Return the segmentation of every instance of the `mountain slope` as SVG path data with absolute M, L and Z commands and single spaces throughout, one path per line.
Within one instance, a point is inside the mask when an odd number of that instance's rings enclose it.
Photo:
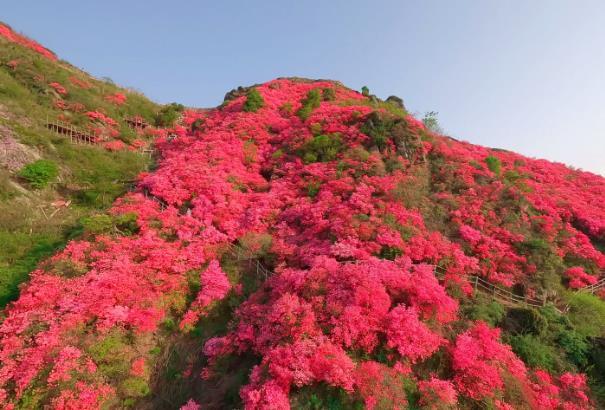
M 0 242 L 3 248 L 0 254 L 0 307 L 17 296 L 17 286 L 35 266 L 36 262 L 63 245 L 68 237 L 77 231 L 80 218 L 108 207 L 116 197 L 126 191 L 126 182 L 132 180 L 149 162 L 148 156 L 139 154 L 132 148 L 146 145 L 150 136 L 131 130 L 125 120 L 136 115 L 151 123 L 160 107 L 139 93 L 121 88 L 107 81 L 98 80 L 59 59 L 51 52 L 34 41 L 14 32 L 11 28 L 0 23 Z M 77 128 L 78 134 L 58 134 L 47 127 L 48 122 L 62 125 L 62 132 Z M 97 144 L 86 143 L 93 139 L 98 140 Z
M 437 134 L 409 115 L 397 97 L 382 101 L 366 92 L 357 93 L 336 82 L 289 78 L 232 91 L 218 109 L 185 111 L 179 125 L 154 132 L 157 161 L 153 170 L 140 173 L 134 187 L 115 201 L 107 212 L 87 213 L 78 236 L 52 257 L 40 263 L 17 299 L 6 307 L 0 329 L 0 402 L 4 408 L 186 408 L 309 409 L 338 408 L 588 409 L 604 405 L 605 301 L 598 285 L 605 265 L 605 209 L 601 204 L 605 180 L 599 176 L 501 150 L 480 147 Z M 112 155 L 101 147 L 63 146 L 65 139 L 37 127 L 46 158 L 63 161 L 65 149 L 94 150 L 96 155 Z M 50 111 L 46 92 L 29 101 L 44 101 L 30 111 Z M 21 99 L 2 93 L 5 104 L 18 113 Z M 122 113 L 108 106 L 104 114 L 122 120 L 139 109 Z M 56 64 L 47 55 L 38 60 L 36 64 Z M 9 184 L 24 182 L 8 172 Z M 74 121 L 89 121 L 68 110 Z M 11 130 L 18 129 L 18 121 L 7 122 Z M 3 67 L 3 78 L 15 78 Z

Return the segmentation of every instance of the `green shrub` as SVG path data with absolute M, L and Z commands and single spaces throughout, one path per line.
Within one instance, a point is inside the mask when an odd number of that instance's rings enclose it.
M 138 215 L 133 212 L 122 214 L 113 216 L 113 221 L 115 226 L 121 234 L 126 235 L 130 235 L 134 234 L 138 232 L 140 228 L 138 224 Z
M 171 103 L 164 106 L 160 109 L 155 118 L 155 122 L 156 126 L 164 127 L 168 127 L 173 125 L 178 118 L 180 114 L 185 108 L 182 104 L 175 103 Z
M 439 123 L 438 118 L 438 112 L 432 111 L 425 113 L 424 117 L 423 117 L 422 121 L 426 128 L 431 131 L 437 133 L 443 133 L 443 131 Z
M 298 117 L 304 122 L 311 114 L 313 110 L 319 107 L 321 102 L 322 96 L 319 89 L 311 89 L 307 94 L 306 98 L 302 102 L 302 106 L 297 112 Z
M 482 295 L 476 295 L 475 303 L 466 309 L 466 314 L 470 319 L 483 321 L 493 326 L 497 326 L 502 321 L 506 314 L 504 306 L 497 302 L 489 299 Z
M 99 214 L 82 218 L 80 222 L 83 227 L 85 232 L 92 234 L 97 234 L 106 233 L 112 230 L 113 226 L 113 222 L 111 216 L 106 214 Z
M 569 360 L 577 366 L 582 367 L 586 366 L 588 363 L 588 356 L 590 351 L 590 347 L 586 339 L 579 334 L 574 330 L 569 329 L 560 333 L 557 340 L 558 344 L 565 352 Z
M 137 221 L 137 217 L 136 213 L 126 213 L 124 214 L 116 215 L 112 216 L 107 214 L 98 214 L 82 218 L 80 222 L 85 232 L 91 234 L 99 234 L 108 233 L 115 231 L 124 235 L 131 235 L 139 231 L 139 227 Z
M 312 181 L 307 184 L 307 195 L 312 198 L 315 198 L 319 192 L 321 187 L 321 182 L 319 181 Z
M 367 96 L 366 97 L 370 95 L 369 88 L 366 86 L 364 86 L 361 88 L 361 92 L 363 96 Z
M 587 293 L 577 292 L 568 296 L 569 310 L 568 317 L 573 324 L 580 335 L 587 337 L 605 337 L 605 302 L 596 296 Z
M 336 98 L 336 93 L 335 89 L 330 87 L 325 87 L 327 88 L 323 88 L 322 93 L 322 99 L 325 101 L 334 101 Z
M 527 308 L 510 308 L 507 312 L 506 316 L 502 324 L 502 327 L 512 334 L 528 334 L 541 335 L 546 331 L 548 324 L 547 320 L 535 309 Z
M 279 107 L 280 112 L 283 114 L 289 115 L 292 114 L 293 110 L 293 106 L 291 102 L 286 102 Z
M 322 162 L 326 162 L 334 160 L 343 147 L 342 140 L 339 134 L 331 134 L 327 135 L 319 135 L 308 141 L 304 145 L 298 153 L 305 163 Z
M 513 350 L 527 365 L 533 368 L 541 368 L 552 372 L 556 369 L 557 357 L 556 353 L 552 347 L 544 343 L 534 335 L 528 334 L 521 335 L 516 335 L 511 337 L 510 343 Z
M 489 170 L 493 172 L 494 174 L 499 175 L 500 175 L 501 171 L 501 161 L 497 158 L 493 156 L 489 156 L 485 158 L 485 162 L 487 165 Z
M 58 166 L 53 162 L 49 160 L 38 160 L 34 162 L 26 165 L 19 171 L 19 176 L 28 181 L 33 188 L 39 189 L 43 188 L 56 178 L 58 174 Z
M 390 137 L 391 131 L 394 125 L 393 119 L 378 111 L 374 111 L 368 115 L 363 125 L 361 126 L 360 131 L 370 137 L 370 146 L 374 146 L 381 150 L 385 148 Z
M 283 150 L 282 149 L 278 149 L 271 155 L 272 159 L 276 160 L 282 158 L 284 154 Z
M 380 258 L 389 260 L 393 260 L 402 255 L 402 251 L 399 248 L 387 246 L 382 246 L 379 256 Z
M 247 92 L 246 96 L 246 100 L 243 106 L 243 111 L 248 112 L 255 112 L 264 106 L 264 100 L 263 98 L 256 88 L 250 88 Z
M 121 392 L 124 396 L 131 397 L 143 397 L 149 394 L 151 390 L 148 384 L 144 379 L 136 377 L 130 377 L 123 381 L 120 387 L 122 391 Z
M 191 125 L 191 129 L 193 132 L 201 130 L 204 124 L 204 120 L 200 118 L 197 118 Z

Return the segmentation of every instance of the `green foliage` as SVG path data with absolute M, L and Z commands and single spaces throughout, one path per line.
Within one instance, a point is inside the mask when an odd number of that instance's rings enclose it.
M 370 92 L 368 87 L 366 86 L 362 86 L 361 91 L 362 95 L 367 97 L 368 96 L 370 95 Z
M 315 198 L 319 192 L 321 187 L 321 182 L 319 181 L 312 181 L 307 184 L 307 195 L 312 198 Z
M 3 247 L 0 253 L 0 307 L 4 307 L 9 302 L 17 298 L 19 290 L 18 285 L 26 280 L 30 271 L 32 271 L 40 261 L 56 252 L 65 242 L 61 240 L 57 240 L 48 236 L 30 236 L 29 234 L 13 233 L 0 230 L 0 242 Z
M 588 363 L 588 357 L 590 350 L 589 344 L 586 339 L 574 330 L 572 329 L 565 329 L 560 332 L 558 336 L 557 343 L 564 351 L 568 359 L 577 366 L 581 368 L 586 366 Z
M 204 119 L 198 118 L 191 124 L 191 129 L 193 132 L 198 131 L 202 129 L 204 124 Z
M 305 163 L 322 162 L 326 162 L 334 160 L 343 147 L 342 140 L 340 134 L 334 133 L 336 134 L 320 135 L 316 136 L 304 144 L 302 148 L 298 151 L 298 155 L 302 158 Z
M 57 177 L 58 173 L 58 166 L 53 161 L 47 160 L 38 160 L 34 162 L 26 165 L 19 171 L 19 176 L 28 181 L 33 188 L 40 189 L 45 187 Z
M 347 409 L 356 410 L 364 409 L 363 402 L 356 400 L 354 396 L 349 394 L 341 388 L 335 388 L 320 384 L 321 385 L 306 386 L 294 392 L 291 396 L 291 404 L 292 408 L 302 410 L 343 410 Z
M 139 377 L 131 377 L 126 379 L 121 383 L 120 388 L 120 393 L 124 396 L 136 398 L 140 397 L 144 397 L 150 393 L 150 387 L 147 382 L 143 379 Z
M 576 292 L 568 296 L 569 312 L 568 316 L 580 335 L 587 337 L 605 337 L 605 302 L 596 296 L 588 293 Z
M 381 250 L 380 251 L 379 257 L 383 259 L 393 260 L 402 255 L 402 251 L 399 248 L 387 246 L 382 246 Z
M 85 232 L 91 234 L 101 234 L 115 232 L 125 235 L 131 235 L 139 231 L 139 227 L 137 221 L 137 215 L 134 213 L 127 213 L 118 215 L 98 214 L 89 216 L 82 218 L 80 222 Z
M 325 101 L 334 101 L 336 98 L 336 92 L 334 88 L 330 87 L 327 87 L 322 89 L 322 99 Z
M 516 335 L 511 337 L 510 343 L 513 350 L 526 364 L 533 368 L 540 368 L 552 372 L 556 370 L 556 359 L 557 355 L 552 347 L 544 343 L 537 337 L 531 334 L 524 334 L 520 335 Z
M 273 238 L 270 234 L 253 232 L 248 232 L 238 239 L 240 245 L 246 252 L 250 254 L 254 257 L 259 259 L 264 257 L 268 255 L 271 249 L 273 242 Z
M 470 319 L 475 321 L 480 320 L 485 322 L 495 327 L 504 319 L 506 312 L 504 306 L 499 303 L 488 298 L 481 294 L 478 294 L 474 303 L 465 309 L 465 315 Z
M 85 231 L 92 234 L 97 234 L 106 233 L 112 230 L 113 226 L 113 221 L 110 215 L 104 214 L 99 214 L 86 217 L 81 220 L 81 223 Z
M 68 146 L 61 147 L 64 163 L 71 169 L 73 182 L 79 189 L 73 191 L 73 198 L 81 205 L 92 208 L 101 209 L 110 206 L 117 197 L 123 194 L 126 190 L 125 182 L 134 179 L 140 171 L 144 168 L 145 160 L 142 156 L 135 153 L 122 151 L 118 152 L 109 152 L 92 147 L 91 148 Z
M 259 109 L 263 107 L 265 103 L 263 98 L 256 88 L 250 88 L 247 92 L 246 96 L 246 100 L 243 106 L 243 111 L 248 112 L 255 112 Z
M 111 332 L 104 337 L 97 341 L 88 348 L 88 352 L 97 365 L 100 372 L 111 380 L 123 380 L 129 373 L 129 357 L 130 349 L 127 343 L 124 332 L 117 330 Z
M 546 330 L 548 325 L 547 321 L 538 310 L 530 308 L 510 308 L 507 313 L 502 325 L 508 332 L 515 335 L 527 334 L 542 335 Z
M 279 107 L 280 113 L 281 111 L 283 115 L 284 114 L 288 115 L 292 114 L 293 110 L 293 106 L 291 102 L 286 102 Z
M 501 171 L 501 162 L 497 157 L 491 156 L 489 156 L 485 158 L 485 162 L 487 165 L 489 170 L 493 172 L 494 174 L 499 175 L 500 175 Z
M 276 160 L 281 158 L 282 156 L 283 158 L 284 153 L 282 149 L 278 149 L 272 154 L 271 158 Z
M 181 104 L 175 103 L 171 103 L 162 107 L 156 115 L 155 118 L 155 122 L 156 126 L 164 127 L 168 127 L 172 126 L 179 117 L 185 107 Z
M 378 111 L 371 112 L 359 130 L 370 137 L 370 146 L 374 146 L 381 150 L 385 148 L 390 137 L 392 129 L 395 123 L 394 119 Z
M 432 111 L 426 113 L 425 114 L 422 120 L 423 123 L 427 129 L 433 132 L 441 134 L 443 131 L 439 123 L 438 118 L 438 112 Z
M 319 107 L 322 99 L 321 90 L 316 88 L 317 89 L 312 89 L 308 91 L 306 98 L 302 102 L 302 106 L 297 112 L 298 117 L 303 121 L 304 121 L 311 115 L 312 111 Z

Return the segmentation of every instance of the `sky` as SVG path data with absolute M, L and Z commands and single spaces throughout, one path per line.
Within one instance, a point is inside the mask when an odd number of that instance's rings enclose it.
M 249 85 L 285 76 L 334 79 L 358 90 L 365 85 L 381 99 L 394 94 L 402 98 L 408 110 L 421 116 L 427 111 L 436 111 L 442 127 L 450 136 L 478 144 L 512 150 L 529 156 L 549 159 L 605 175 L 605 2 L 582 0 L 441 0 L 330 0 L 266 1 L 120 0 L 88 1 L 0 0 L 0 19 L 56 52 L 60 57 L 98 77 L 109 77 L 119 84 L 140 90 L 155 101 L 164 103 L 176 101 L 195 108 L 220 105 L 226 92 L 240 85 Z

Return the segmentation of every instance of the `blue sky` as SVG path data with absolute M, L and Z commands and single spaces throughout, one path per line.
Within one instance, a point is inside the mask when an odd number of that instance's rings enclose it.
M 127 1 L 18 0 L 1 5 L 0 19 L 51 48 L 62 58 L 99 77 L 106 76 L 123 85 L 134 87 L 158 102 L 176 101 L 192 106 L 205 107 L 218 105 L 227 91 L 239 85 L 249 85 L 285 75 L 336 79 L 357 90 L 366 85 L 382 99 L 392 94 L 401 96 L 411 112 L 438 111 L 442 127 L 452 136 L 483 145 L 510 149 L 527 155 L 551 159 L 605 175 L 605 1 L 561 0 L 362 1 L 358 0 L 304 1 L 180 1 L 135 0 Z

